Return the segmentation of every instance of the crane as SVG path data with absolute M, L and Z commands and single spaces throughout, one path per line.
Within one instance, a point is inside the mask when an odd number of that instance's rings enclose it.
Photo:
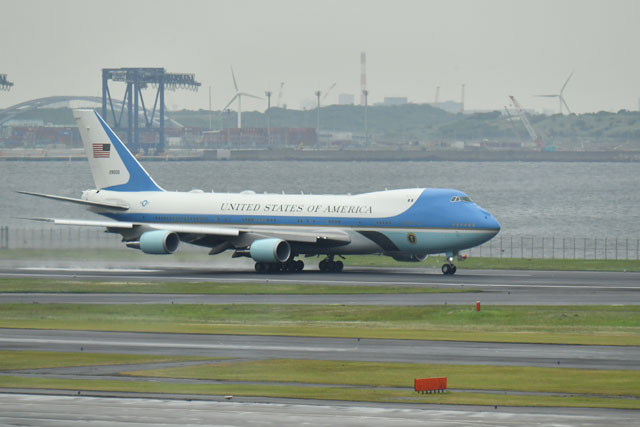
M 336 85 L 336 83 L 333 83 L 330 87 L 323 92 L 323 97 L 322 95 L 321 101 L 324 103 L 325 100 L 329 94 Z
M 513 117 L 506 106 L 504 106 L 504 109 L 508 118 L 508 120 L 511 125 L 513 130 L 517 137 L 519 142 L 521 143 L 522 141 L 522 139 L 519 132 L 518 131 L 513 122 Z
M 536 144 L 538 148 L 538 151 L 542 151 L 543 145 L 544 145 L 540 137 L 530 123 L 520 105 L 513 95 L 509 97 L 512 101 L 521 120 L 531 138 Z

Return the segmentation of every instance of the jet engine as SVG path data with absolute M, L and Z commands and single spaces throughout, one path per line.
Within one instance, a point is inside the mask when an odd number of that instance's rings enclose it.
M 291 252 L 291 248 L 288 242 L 280 239 L 272 238 L 262 239 L 254 241 L 251 245 L 249 251 L 250 256 L 257 262 L 274 263 L 281 263 L 286 261 L 289 259 Z
M 414 254 L 400 253 L 396 253 L 398 254 L 393 254 L 391 255 L 394 260 L 404 262 L 421 262 L 427 259 L 428 255 L 426 254 Z
M 143 233 L 140 237 L 139 242 L 136 242 L 132 245 L 126 245 L 132 247 L 137 247 L 147 254 L 172 254 L 178 249 L 180 241 L 179 236 L 174 232 L 163 230 L 158 230 L 156 231 L 148 231 Z

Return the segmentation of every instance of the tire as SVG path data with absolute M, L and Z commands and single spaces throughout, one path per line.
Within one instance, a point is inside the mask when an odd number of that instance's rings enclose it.
M 328 262 L 327 260 L 322 260 L 319 264 L 319 270 L 322 272 L 327 272 L 329 267 Z
M 441 270 L 444 275 L 446 275 L 450 274 L 451 268 L 452 267 L 448 264 L 443 264 Z
M 268 265 L 268 272 L 271 273 L 276 273 L 281 271 L 282 270 L 282 266 L 278 263 L 271 263 L 269 264 Z
M 262 274 L 266 272 L 267 270 L 267 265 L 264 263 L 260 262 L 256 262 L 255 265 L 255 271 L 260 274 Z
M 297 260 L 299 261 L 295 261 L 295 271 L 298 272 L 302 271 L 304 268 L 304 262 L 301 260 Z
M 336 261 L 333 266 L 333 269 L 331 269 L 335 272 L 340 272 L 343 270 L 344 266 L 343 262 L 339 261 Z
M 457 269 L 458 268 L 454 265 L 453 264 L 449 274 L 452 275 L 454 275 L 456 273 Z

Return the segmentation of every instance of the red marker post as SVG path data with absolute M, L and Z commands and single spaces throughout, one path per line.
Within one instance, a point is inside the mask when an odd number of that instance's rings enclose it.
M 480 310 L 480 301 L 476 301 L 476 311 L 479 312 Z

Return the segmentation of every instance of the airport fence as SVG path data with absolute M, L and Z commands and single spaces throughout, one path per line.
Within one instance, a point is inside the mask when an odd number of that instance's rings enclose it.
M 562 237 L 517 236 L 504 234 L 496 237 L 483 245 L 464 251 L 472 257 L 545 259 L 640 260 L 640 238 L 626 238 Z M 0 226 L 0 249 L 38 249 L 45 250 L 68 249 L 116 249 L 124 247 L 119 234 L 105 233 L 101 228 L 74 227 L 22 228 L 18 227 Z M 181 251 L 190 247 L 196 250 L 203 249 L 183 244 Z

